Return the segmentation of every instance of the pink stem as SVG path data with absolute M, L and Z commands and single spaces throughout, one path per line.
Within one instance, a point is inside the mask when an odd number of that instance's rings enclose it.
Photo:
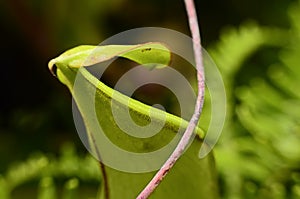
M 189 24 L 193 40 L 193 44 L 194 54 L 196 65 L 197 70 L 198 88 L 198 94 L 195 107 L 194 113 L 192 117 L 186 130 L 177 146 L 173 152 L 168 159 L 157 173 L 144 189 L 137 197 L 137 199 L 147 199 L 156 188 L 174 165 L 179 158 L 183 153 L 187 146 L 193 134 L 195 128 L 199 120 L 200 115 L 202 111 L 204 100 L 205 84 L 205 80 L 203 63 L 201 47 L 201 42 L 198 22 L 195 7 L 193 0 L 184 0 L 188 16 Z

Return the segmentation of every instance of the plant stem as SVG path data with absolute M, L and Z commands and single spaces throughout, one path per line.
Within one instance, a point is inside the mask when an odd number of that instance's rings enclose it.
M 187 146 L 193 134 L 195 128 L 199 120 L 200 115 L 202 111 L 204 101 L 205 83 L 205 79 L 202 54 L 200 33 L 195 7 L 193 0 L 184 0 L 188 16 L 189 24 L 192 36 L 193 42 L 194 55 L 196 64 L 198 85 L 198 93 L 194 113 L 190 121 L 188 126 L 183 135 L 180 141 L 175 149 L 168 159 L 152 179 L 144 189 L 137 197 L 137 199 L 147 199 L 156 188 L 174 165 L 179 158 L 183 153 Z

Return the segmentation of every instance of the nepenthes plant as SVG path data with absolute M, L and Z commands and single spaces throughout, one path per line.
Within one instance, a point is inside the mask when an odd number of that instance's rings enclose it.
M 79 46 L 67 51 L 49 62 L 49 69 L 59 80 L 68 87 L 84 122 L 90 149 L 99 161 L 103 179 L 101 184 L 100 199 L 137 198 L 141 199 L 150 197 L 155 198 L 209 198 L 213 199 L 218 197 L 214 159 L 212 153 L 201 159 L 197 156 L 201 146 L 207 144 L 203 141 L 204 133 L 197 125 L 202 110 L 204 98 L 204 77 L 199 30 L 193 1 L 187 0 L 186 3 L 193 40 L 194 54 L 197 68 L 198 88 L 198 95 L 193 116 L 189 121 L 150 106 L 131 98 L 108 86 L 95 77 L 88 69 L 89 67 L 117 57 L 128 59 L 142 65 L 148 70 L 158 70 L 167 66 L 171 59 L 171 51 L 162 43 L 154 42 L 130 45 Z M 172 153 L 165 157 L 158 172 L 152 170 L 138 173 L 119 170 L 112 167 L 108 164 L 104 164 L 106 160 L 121 161 L 126 157 L 120 154 L 113 158 L 113 153 L 108 151 L 102 141 L 107 138 L 115 145 L 126 151 L 144 154 L 157 150 L 170 142 L 175 136 L 177 140 Z M 153 136 L 145 138 L 139 138 L 128 135 L 119 127 L 114 118 L 112 107 L 112 102 L 119 111 L 128 110 L 132 119 L 137 125 L 144 126 L 150 123 L 161 126 L 159 133 Z M 138 166 L 136 161 L 130 159 L 125 160 L 132 172 Z M 99 125 L 106 134 L 99 136 Z M 152 165 L 151 159 L 145 159 L 146 164 Z M 191 140 L 194 135 L 195 139 Z

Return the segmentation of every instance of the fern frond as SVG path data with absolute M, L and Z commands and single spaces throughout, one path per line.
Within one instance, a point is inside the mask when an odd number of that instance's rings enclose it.
M 283 198 L 299 198 L 300 194 L 297 190 L 299 187 L 299 182 L 291 177 L 295 175 L 300 175 L 300 152 L 299 148 L 300 144 L 300 81 L 299 77 L 300 73 L 300 35 L 299 20 L 296 24 L 294 19 L 300 19 L 300 4 L 292 8 L 292 34 L 289 38 L 289 45 L 281 51 L 280 56 L 281 62 L 270 66 L 267 79 L 253 79 L 249 86 L 240 88 L 236 94 L 242 103 L 236 109 L 239 120 L 248 131 L 253 139 L 252 143 L 254 147 L 250 154 L 257 154 L 261 151 L 255 149 L 259 146 L 264 147 L 268 152 L 267 156 L 262 156 L 258 163 L 262 167 L 268 166 L 269 173 L 264 181 L 262 181 L 259 189 L 267 189 L 268 196 L 273 196 L 277 193 L 281 194 Z M 278 193 L 278 190 L 272 190 L 272 186 L 276 184 L 280 186 L 282 190 Z M 263 195 L 258 191 L 255 197 L 263 197 Z M 270 157 L 274 161 L 269 161 Z
M 247 58 L 261 47 L 265 45 L 276 46 L 280 46 L 287 42 L 282 39 L 287 35 L 287 32 L 280 29 L 275 28 L 261 27 L 253 23 L 246 23 L 238 29 L 230 28 L 224 31 L 221 35 L 220 41 L 216 44 L 210 47 L 208 50 L 209 53 L 212 57 L 221 71 L 222 75 L 226 77 L 230 77 L 235 74 L 243 63 Z

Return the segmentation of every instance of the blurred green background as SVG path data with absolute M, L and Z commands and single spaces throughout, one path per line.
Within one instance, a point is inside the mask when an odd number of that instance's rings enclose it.
M 31 198 L 35 197 L 46 198 L 59 193 L 65 198 L 75 198 L 76 188 L 80 186 L 80 192 L 83 198 L 95 198 L 101 178 L 96 163 L 90 158 L 77 135 L 72 118 L 71 97 L 65 86 L 58 82 L 49 72 L 47 66 L 48 61 L 65 50 L 81 44 L 92 44 L 96 45 L 108 37 L 127 29 L 149 26 L 169 28 L 188 34 L 189 30 L 183 2 L 178 0 L 89 0 L 85 1 L 51 0 L 9 0 L 0 2 L 1 50 L 1 84 L 2 92 L 0 100 L 0 183 L 0 198 Z M 196 1 L 201 28 L 203 45 L 211 54 L 220 68 L 226 85 L 228 96 L 228 118 L 221 138 L 215 152 L 217 167 L 219 171 L 219 185 L 222 198 L 300 198 L 300 92 L 299 88 L 300 62 L 300 14 L 299 2 L 290 0 L 260 1 L 217 0 L 213 1 Z

